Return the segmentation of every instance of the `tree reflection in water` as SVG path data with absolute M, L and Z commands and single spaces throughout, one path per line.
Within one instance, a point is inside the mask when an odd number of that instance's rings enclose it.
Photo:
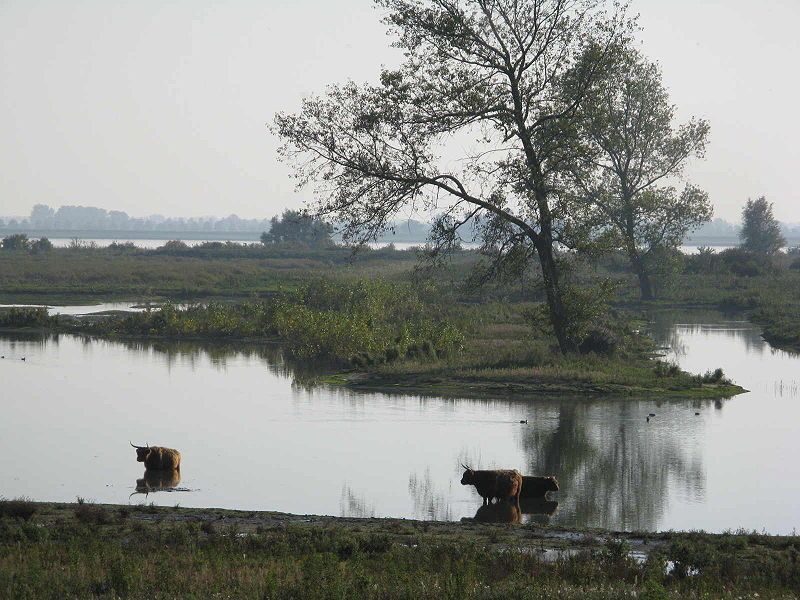
M 424 473 L 421 477 L 414 473 L 409 476 L 408 489 L 413 502 L 414 514 L 416 518 L 440 521 L 448 521 L 453 520 L 452 510 L 448 499 L 452 493 L 452 482 L 450 482 L 449 489 L 445 492 L 438 489 L 434 483 L 429 468 L 426 468 Z
M 670 353 L 677 357 L 686 356 L 687 350 L 682 338 L 685 333 L 708 332 L 722 332 L 729 338 L 743 343 L 748 353 L 762 354 L 767 350 L 775 351 L 762 339 L 760 328 L 745 320 L 743 314 L 733 313 L 725 313 L 709 310 L 658 310 L 648 313 L 647 329 L 659 346 L 667 348 Z
M 363 495 L 359 496 L 354 491 L 346 482 L 342 488 L 340 500 L 340 516 L 344 517 L 365 518 L 375 518 L 376 512 L 374 505 L 369 504 Z
M 648 424 L 643 417 L 653 405 L 652 401 L 612 400 L 536 402 L 529 420 L 534 425 L 523 430 L 522 443 L 527 459 L 527 474 L 556 475 L 560 483 L 558 523 L 566 525 L 632 530 L 657 530 L 671 490 L 680 490 L 696 498 L 703 498 L 705 474 L 699 451 L 695 452 L 691 445 L 702 425 L 700 420 L 689 417 L 695 406 L 688 402 L 665 404 L 658 409 L 661 416 Z

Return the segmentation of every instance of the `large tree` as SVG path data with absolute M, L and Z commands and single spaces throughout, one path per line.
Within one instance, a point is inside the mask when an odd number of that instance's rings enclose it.
M 333 244 L 332 236 L 333 228 L 330 224 L 317 217 L 297 211 L 286 209 L 280 217 L 272 217 L 269 231 L 263 232 L 260 238 L 263 245 L 278 244 L 300 244 L 315 247 L 327 247 Z
M 681 178 L 684 167 L 690 158 L 703 156 L 710 127 L 704 119 L 692 119 L 678 127 L 674 123 L 675 109 L 662 82 L 660 68 L 629 46 L 619 48 L 601 77 L 596 78 L 590 93 L 580 107 L 582 139 L 589 140 L 590 146 L 584 154 L 585 162 L 577 173 L 581 194 L 588 199 L 595 226 L 612 235 L 613 242 L 627 254 L 632 270 L 637 274 L 642 300 L 648 300 L 654 297 L 653 276 L 664 256 L 681 244 L 687 233 L 712 217 L 713 211 L 707 193 L 687 183 L 680 191 L 673 184 Z
M 772 206 L 763 196 L 755 200 L 749 198 L 742 212 L 742 228 L 740 233 L 741 245 L 744 249 L 757 254 L 772 255 L 778 252 L 782 247 L 786 245 L 786 241 L 780 230 L 780 225 L 773 215 Z
M 300 184 L 319 182 L 317 214 L 331 214 L 344 224 L 344 238 L 362 242 L 380 235 L 400 211 L 411 208 L 440 214 L 433 240 L 442 249 L 458 240 L 458 228 L 471 219 L 483 223 L 487 236 L 501 254 L 506 248 L 525 256 L 527 248 L 538 257 L 552 326 L 562 352 L 575 349 L 580 340 L 571 339 L 556 244 L 566 242 L 567 225 L 572 214 L 563 182 L 577 146 L 570 141 L 576 110 L 615 45 L 630 31 L 624 10 L 616 6 L 606 13 L 604 0 L 376 0 L 387 13 L 386 20 L 406 58 L 397 70 L 384 70 L 378 84 L 331 86 L 325 96 L 307 98 L 298 114 L 277 114 L 274 129 L 285 141 L 282 152 L 295 165 Z M 577 81 L 566 95 L 559 80 L 568 73 Z M 584 51 L 590 45 L 593 49 L 590 61 Z M 467 148 L 455 156 L 454 148 Z

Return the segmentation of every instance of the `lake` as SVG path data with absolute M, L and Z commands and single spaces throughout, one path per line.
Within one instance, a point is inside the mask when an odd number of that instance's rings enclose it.
M 308 366 L 287 361 L 278 347 L 156 342 L 149 343 L 90 340 L 74 336 L 0 335 L 0 409 L 0 496 L 71 502 L 78 497 L 104 502 L 235 508 L 346 516 L 384 516 L 445 520 L 473 517 L 481 502 L 473 488 L 459 485 L 462 461 L 478 468 L 515 467 L 528 474 L 555 474 L 562 485 L 549 504 L 523 505 L 523 520 L 573 526 L 629 530 L 704 529 L 711 532 L 740 528 L 788 534 L 800 527 L 800 466 L 790 458 L 800 452 L 799 356 L 775 350 L 760 338 L 757 326 L 712 312 L 656 313 L 650 327 L 670 358 L 691 371 L 702 372 L 719 367 L 751 392 L 726 401 L 589 400 L 569 398 L 480 401 L 364 393 L 309 385 Z M 181 481 L 168 483 L 179 491 L 135 492 L 144 471 L 128 441 L 177 447 L 183 454 Z
M 70 246 L 78 239 L 79 243 L 96 247 L 106 247 L 113 243 L 122 244 L 132 244 L 141 249 L 153 249 L 161 247 L 170 240 L 182 240 L 189 246 L 197 246 L 204 243 L 226 241 L 218 239 L 203 239 L 181 238 L 179 234 L 175 237 L 152 239 L 122 237 L 116 238 L 101 238 L 93 237 L 81 238 L 69 238 L 59 237 L 49 238 L 53 246 L 62 248 Z M 409 250 L 425 247 L 425 241 L 405 242 L 379 241 L 366 244 L 373 249 L 379 249 L 391 245 L 398 250 Z M 251 236 L 242 236 L 232 231 L 229 240 L 242 244 L 256 244 L 259 240 L 253 240 Z M 695 245 L 689 244 L 679 246 L 680 251 L 686 254 L 696 254 L 703 245 Z M 475 249 L 479 247 L 479 243 L 469 242 L 463 242 L 462 247 L 466 249 Z M 734 247 L 729 245 L 712 246 L 717 252 Z

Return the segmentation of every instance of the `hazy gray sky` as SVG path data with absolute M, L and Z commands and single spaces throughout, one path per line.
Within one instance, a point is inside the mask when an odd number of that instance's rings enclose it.
M 0 215 L 25 215 L 34 203 L 95 205 L 139 216 L 155 213 L 171 216 L 226 215 L 265 217 L 302 204 L 303 195 L 295 192 L 286 167 L 276 161 L 277 142 L 264 128 L 276 111 L 296 111 L 303 96 L 324 90 L 325 84 L 347 80 L 374 81 L 382 64 L 393 65 L 398 57 L 370 0 L 231 0 L 224 2 L 201 0 L 156 1 L 150 0 L 0 0 Z M 800 222 L 800 198 L 794 181 L 800 166 L 797 69 L 800 53 L 796 28 L 800 18 L 800 0 L 632 0 L 632 9 L 640 14 L 644 51 L 663 66 L 664 78 L 681 117 L 701 116 L 711 120 L 711 144 L 706 160 L 691 164 L 690 178 L 710 193 L 718 216 L 736 221 L 746 197 L 766 194 L 780 220 Z

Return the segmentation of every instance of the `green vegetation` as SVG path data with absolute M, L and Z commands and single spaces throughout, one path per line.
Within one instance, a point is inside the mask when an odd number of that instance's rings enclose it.
M 574 533 L 568 537 L 548 528 L 495 525 L 433 523 L 377 519 L 356 520 L 230 511 L 81 504 L 37 505 L 38 511 L 26 521 L 4 514 L 0 519 L 0 596 L 17 599 L 89 597 L 108 598 L 406 598 L 494 599 L 499 598 L 623 598 L 791 597 L 800 587 L 799 538 L 747 534 L 655 534 L 644 537 L 633 534 Z M 629 552 L 634 548 L 644 558 L 637 560 Z
M 409 251 L 363 249 L 354 260 L 352 248 L 339 247 L 312 249 L 288 245 L 270 245 L 209 242 L 193 248 L 181 242 L 169 242 L 159 249 L 147 250 L 124 244 L 115 244 L 107 248 L 74 247 L 54 249 L 50 252 L 38 254 L 0 251 L 0 303 L 79 303 L 120 298 L 138 301 L 153 300 L 184 300 L 215 297 L 244 298 L 272 295 L 281 290 L 294 289 L 334 271 L 337 279 L 351 280 L 379 276 L 393 281 L 412 270 L 417 263 L 417 253 Z M 454 263 L 474 262 L 474 258 L 464 255 Z
M 609 68 L 592 89 L 579 109 L 584 136 L 592 143 L 581 161 L 591 167 L 575 170 L 581 189 L 594 198 L 589 224 L 599 229 L 602 242 L 623 250 L 628 257 L 630 268 L 638 277 L 642 300 L 653 300 L 654 292 L 651 280 L 667 253 L 677 248 L 690 230 L 710 220 L 713 210 L 707 194 L 698 188 L 687 184 L 682 192 L 661 183 L 667 177 L 679 176 L 690 157 L 703 157 L 710 127 L 705 120 L 693 120 L 677 128 L 673 126 L 675 107 L 670 104 L 659 67 L 634 48 L 623 48 L 615 52 Z
M 653 359 L 655 349 L 648 336 L 635 332 L 630 317 L 618 312 L 604 313 L 599 305 L 583 304 L 577 323 L 583 323 L 581 353 L 561 354 L 548 327 L 540 327 L 542 304 L 486 302 L 475 304 L 442 302 L 442 290 L 432 285 L 393 283 L 380 280 L 343 282 L 321 279 L 267 300 L 230 303 L 215 301 L 183 307 L 167 302 L 157 309 L 137 313 L 105 314 L 88 317 L 47 317 L 44 309 L 10 309 L 0 312 L 0 323 L 12 328 L 31 327 L 93 335 L 141 338 L 267 340 L 282 342 L 296 359 L 320 359 L 331 367 L 355 369 L 331 381 L 362 389 L 376 389 L 456 396 L 502 396 L 526 394 L 569 394 L 656 395 L 662 397 L 721 398 L 737 394 L 743 390 L 722 377 L 694 376 Z
M 773 255 L 786 245 L 786 241 L 781 232 L 779 224 L 773 215 L 772 205 L 763 196 L 755 200 L 749 198 L 742 211 L 742 229 L 740 235 L 742 242 L 742 248 L 753 253 L 763 255 Z
M 231 338 L 242 339 L 265 338 L 280 340 L 299 358 L 320 358 L 344 364 L 351 362 L 364 366 L 424 354 L 430 358 L 443 357 L 459 352 L 463 344 L 463 334 L 433 307 L 422 302 L 418 294 L 408 285 L 380 281 L 341 283 L 320 280 L 269 300 L 234 303 L 211 302 L 180 307 L 168 302 L 155 310 L 127 314 L 75 319 L 54 318 L 48 322 L 53 328 L 99 335 L 136 336 L 155 336 L 175 338 Z M 12 309 L 18 324 L 41 325 L 24 309 Z M 40 309 L 27 309 L 38 316 Z
M 260 238 L 262 244 L 266 245 L 275 244 L 299 244 L 311 247 L 325 247 L 333 245 L 332 234 L 334 230 L 332 226 L 319 218 L 307 215 L 297 211 L 285 210 L 280 218 L 272 217 L 270 229 L 262 234 Z
M 11 307 L 7 308 L 0 308 L 0 328 L 6 328 L 11 329 L 31 327 L 42 328 L 56 325 L 57 321 L 49 317 L 47 308 L 43 307 Z
M 37 512 L 39 505 L 26 498 L 6 499 L 0 497 L 0 519 L 15 519 L 24 521 L 28 521 Z

